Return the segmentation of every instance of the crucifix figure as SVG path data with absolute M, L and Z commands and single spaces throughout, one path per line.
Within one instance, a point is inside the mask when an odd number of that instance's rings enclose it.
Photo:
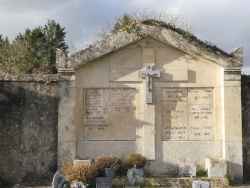
M 138 73 L 139 78 L 147 79 L 146 80 L 146 103 L 148 104 L 152 103 L 152 78 L 160 77 L 160 70 L 152 70 L 152 64 L 145 64 L 146 68 L 146 70 L 140 71 Z

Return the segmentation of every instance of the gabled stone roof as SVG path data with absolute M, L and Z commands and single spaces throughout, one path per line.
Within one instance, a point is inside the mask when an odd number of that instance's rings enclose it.
M 175 31 L 168 28 L 164 28 L 155 26 L 150 26 L 141 24 L 137 26 L 138 33 L 119 32 L 116 34 L 112 35 L 105 39 L 101 41 L 97 42 L 85 49 L 72 55 L 71 57 L 67 58 L 68 63 L 67 64 L 68 67 L 77 68 L 82 65 L 90 62 L 95 59 L 103 56 L 113 52 L 138 41 L 146 37 L 150 37 L 171 46 L 184 52 L 190 55 L 202 58 L 210 61 L 227 68 L 240 69 L 243 65 L 243 48 L 238 48 L 229 54 L 212 46 L 202 42 L 201 40 L 197 41 L 192 41 L 187 37 Z

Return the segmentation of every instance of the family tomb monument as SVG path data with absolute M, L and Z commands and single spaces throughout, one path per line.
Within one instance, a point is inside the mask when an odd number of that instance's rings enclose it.
M 204 169 L 209 167 L 209 176 L 213 177 L 213 170 L 210 164 L 214 164 L 214 160 L 222 166 L 221 170 L 225 171 L 225 165 L 228 173 L 236 181 L 242 182 L 242 149 L 241 102 L 241 86 L 242 48 L 238 48 L 229 55 L 204 43 L 200 46 L 177 32 L 170 29 L 153 26 L 138 25 L 139 34 L 120 32 L 92 45 L 85 49 L 66 58 L 59 50 L 57 54 L 57 61 L 60 77 L 60 91 L 58 137 L 58 163 L 60 167 L 70 160 L 92 158 L 102 154 L 111 154 L 118 155 L 123 159 L 132 152 L 139 152 L 147 158 L 147 167 L 153 175 L 163 175 L 167 173 L 178 174 L 178 168 L 180 164 L 194 164 Z

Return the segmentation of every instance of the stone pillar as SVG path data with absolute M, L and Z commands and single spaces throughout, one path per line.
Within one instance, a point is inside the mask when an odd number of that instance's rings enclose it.
M 75 120 L 75 115 L 74 111 L 75 103 L 75 72 L 69 60 L 59 49 L 57 52 L 57 65 L 59 77 L 59 95 L 58 118 L 58 169 L 64 165 L 68 162 L 73 162 L 76 158 L 76 143 Z
M 241 73 L 240 69 L 225 69 L 224 72 L 224 120 L 223 131 L 222 135 L 223 145 L 223 157 L 227 162 L 227 173 L 232 179 L 233 183 L 242 183 L 243 179 L 243 169 L 242 146 L 242 120 L 241 113 L 242 115 L 241 104 Z
M 147 104 L 146 101 L 146 84 L 147 84 L 144 80 L 143 83 L 143 90 L 144 94 L 143 107 L 144 114 L 143 127 L 143 153 L 147 160 L 155 160 L 155 108 L 154 89 L 154 85 L 152 86 L 153 88 L 153 99 L 152 104 Z M 146 48 L 144 49 L 143 50 L 143 67 L 145 67 L 145 64 L 149 63 L 153 65 L 154 67 L 154 48 Z

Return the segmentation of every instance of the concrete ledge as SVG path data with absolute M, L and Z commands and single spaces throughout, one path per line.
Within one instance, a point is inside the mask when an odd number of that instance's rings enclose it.
M 225 187 L 229 186 L 229 183 L 227 179 L 222 178 L 218 178 L 198 177 L 191 177 L 193 178 L 187 177 L 170 178 L 168 177 L 154 177 L 150 178 L 144 178 L 137 182 L 135 185 L 137 185 L 141 187 L 162 187 L 175 186 L 177 185 L 183 187 L 192 187 L 193 180 L 209 181 L 212 187 Z M 127 177 L 125 175 L 124 177 L 116 178 L 115 177 L 112 181 L 112 185 L 115 187 L 124 187 L 125 185 L 129 185 L 127 181 Z

